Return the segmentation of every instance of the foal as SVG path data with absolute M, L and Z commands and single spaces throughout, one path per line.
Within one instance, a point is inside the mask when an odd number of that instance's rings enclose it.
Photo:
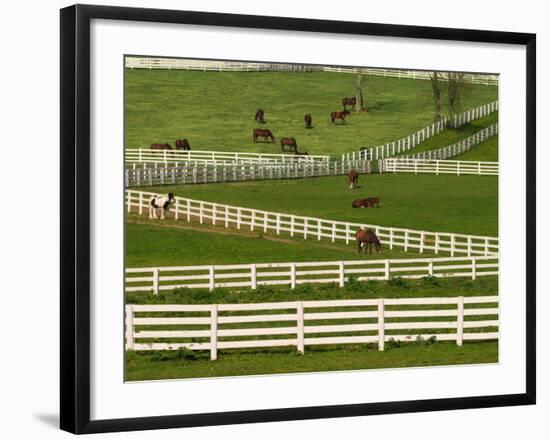
M 172 205 L 175 201 L 174 193 L 170 192 L 167 196 L 161 196 L 153 195 L 150 200 L 149 215 L 149 219 L 157 219 L 156 209 L 161 209 L 161 220 L 166 218 L 166 214 L 169 210 L 171 203 Z

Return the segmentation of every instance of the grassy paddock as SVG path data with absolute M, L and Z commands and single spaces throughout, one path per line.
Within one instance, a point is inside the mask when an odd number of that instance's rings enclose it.
M 341 98 L 353 96 L 355 92 L 355 76 L 343 73 L 235 72 L 205 72 L 174 70 L 125 70 L 125 76 L 125 146 L 129 148 L 147 147 L 152 143 L 173 143 L 177 138 L 188 137 L 193 149 L 204 150 L 280 153 L 280 145 L 253 144 L 251 137 L 253 128 L 257 127 L 253 117 L 258 107 L 265 110 L 266 128 L 271 129 L 278 141 L 282 136 L 296 137 L 300 149 L 315 154 L 338 155 L 343 152 L 357 150 L 361 146 L 374 146 L 401 138 L 433 122 L 433 98 L 430 82 L 371 76 L 367 81 L 366 91 L 367 113 L 353 114 L 344 126 L 332 126 L 329 112 L 342 110 Z M 463 111 L 498 99 L 498 86 L 470 85 L 462 100 Z M 303 120 L 304 114 L 310 112 L 313 117 L 313 129 L 306 131 Z M 442 111 L 448 113 L 444 99 Z
M 184 351 L 170 352 L 126 352 L 126 381 L 252 375 L 373 369 L 471 364 L 494 363 L 498 362 L 498 342 L 466 342 L 461 348 L 450 342 L 422 343 L 412 342 L 408 344 L 403 343 L 398 347 L 388 347 L 385 351 L 379 352 L 374 345 L 351 345 L 344 347 L 307 347 L 304 355 L 298 355 L 294 349 L 271 349 L 269 353 L 259 349 L 255 351 L 247 350 L 221 351 L 217 361 L 209 361 L 208 352 L 189 353 Z
M 499 147 L 498 136 L 493 136 L 493 137 L 482 143 L 476 146 L 470 150 L 454 158 L 455 160 L 478 161 L 498 161 L 499 153 Z
M 359 188 L 354 190 L 348 189 L 346 176 L 273 181 L 262 181 L 200 185 L 190 185 L 146 187 L 142 190 L 158 193 L 174 192 L 178 196 L 219 203 L 271 211 L 316 217 L 331 220 L 358 222 L 428 231 L 498 236 L 498 179 L 493 177 L 441 175 L 373 174 L 359 177 Z M 381 207 L 368 209 L 354 209 L 350 206 L 353 200 L 378 195 L 381 199 Z

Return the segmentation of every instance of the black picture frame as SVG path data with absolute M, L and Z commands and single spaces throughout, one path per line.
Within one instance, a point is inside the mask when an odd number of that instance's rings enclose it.
M 60 75 L 61 87 L 61 223 L 61 280 L 60 423 L 61 429 L 77 434 L 137 430 L 312 419 L 319 418 L 493 407 L 536 404 L 536 299 L 535 295 L 536 237 L 535 225 L 536 209 L 535 165 L 536 155 L 536 34 L 351 22 L 166 10 L 80 5 L 61 9 L 60 47 L 61 51 Z M 526 140 L 527 152 L 526 211 L 527 227 L 526 238 L 526 322 L 525 393 L 487 396 L 291 408 L 215 413 L 189 414 L 121 419 L 90 420 L 90 409 L 90 156 L 90 23 L 92 19 L 119 20 L 298 31 L 476 42 L 513 44 L 526 47 Z

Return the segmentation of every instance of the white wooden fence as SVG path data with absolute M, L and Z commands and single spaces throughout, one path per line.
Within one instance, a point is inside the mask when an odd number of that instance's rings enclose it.
M 224 265 L 130 268 L 126 269 L 126 292 L 151 292 L 156 295 L 161 291 L 170 291 L 176 288 L 207 288 L 211 290 L 219 288 L 247 287 L 254 289 L 261 285 L 288 285 L 292 289 L 301 284 L 312 283 L 336 283 L 342 288 L 352 275 L 357 281 L 388 280 L 395 276 L 410 279 L 416 279 L 428 276 L 441 277 L 467 277 L 474 280 L 481 276 L 498 276 L 498 256 L 476 256 L 470 257 L 399 259 L 307 262 L 263 263 Z
M 303 237 L 303 239 L 329 239 L 333 242 L 342 240 L 347 244 L 351 242 L 355 243 L 355 231 L 360 228 L 369 228 L 375 231 L 382 244 L 391 249 L 395 248 L 422 253 L 447 253 L 453 256 L 460 254 L 469 256 L 482 255 L 486 256 L 498 254 L 499 240 L 495 237 L 480 236 L 450 233 L 421 231 L 411 229 L 387 227 L 376 225 L 327 220 L 318 218 L 233 206 L 179 197 L 175 197 L 175 203 L 171 208 L 171 215 L 177 220 L 194 221 L 227 227 L 246 228 L 252 231 L 256 230 L 265 232 L 273 231 L 277 234 L 288 233 L 292 237 Z M 126 208 L 128 213 L 148 214 L 150 197 L 155 193 L 133 190 L 126 190 Z
M 137 163 L 129 164 L 125 170 L 125 183 L 127 188 L 132 187 L 161 185 L 168 184 L 187 184 L 210 183 L 276 179 L 292 179 L 327 176 L 346 175 L 352 168 L 363 174 L 368 174 L 372 172 L 371 162 L 365 161 L 358 161 L 334 162 L 324 161 L 322 162 L 310 162 L 270 165 L 251 163 L 220 165 L 204 165 L 199 163 L 187 162 L 166 166 L 161 163 Z
M 485 141 L 491 137 L 498 134 L 498 122 L 483 129 L 471 136 L 453 144 L 442 148 L 421 152 L 400 157 L 401 158 L 406 158 L 426 160 L 445 160 L 464 153 L 470 150 L 474 147 Z
M 330 156 L 324 155 L 302 155 L 280 154 L 256 153 L 221 151 L 209 151 L 193 150 L 189 151 L 177 150 L 154 150 L 143 148 L 125 150 L 125 163 L 142 162 L 155 162 L 170 163 L 175 162 L 190 161 L 219 164 L 238 163 L 256 163 L 275 164 L 298 163 L 314 161 L 328 161 Z
M 464 112 L 454 116 L 453 121 L 444 116 L 441 122 L 434 123 L 404 138 L 378 146 L 367 148 L 365 147 L 358 151 L 342 154 L 342 160 L 370 160 L 381 159 L 404 153 L 414 148 L 425 141 L 444 130 L 448 125 L 457 128 L 473 121 L 489 115 L 498 110 L 498 101 L 493 102 Z
M 125 350 L 143 351 L 188 349 L 210 351 L 210 360 L 217 360 L 218 350 L 231 349 L 279 347 L 295 347 L 303 355 L 306 346 L 375 343 L 382 352 L 387 341 L 414 342 L 420 337 L 425 340 L 435 336 L 436 341 L 454 341 L 460 347 L 465 340 L 498 340 L 499 317 L 498 296 L 468 297 L 341 300 L 235 304 L 156 305 L 144 305 L 126 304 L 125 309 Z
M 442 174 L 467 175 L 476 175 L 499 176 L 499 162 L 493 162 L 458 161 L 450 160 L 429 160 L 409 158 L 390 158 L 383 160 L 382 171 L 389 173 L 411 173 L 418 174 L 427 173 L 439 175 Z
M 257 71 L 295 71 L 300 72 L 319 71 L 355 74 L 361 72 L 368 75 L 418 80 L 429 80 L 431 72 L 427 71 L 374 68 L 338 67 L 311 65 L 243 62 L 188 59 L 141 57 L 126 57 L 126 68 L 133 69 L 195 70 L 204 71 Z M 498 85 L 499 81 L 498 75 L 490 74 L 465 74 L 464 78 L 467 83 L 486 85 Z M 446 80 L 443 75 L 440 80 Z

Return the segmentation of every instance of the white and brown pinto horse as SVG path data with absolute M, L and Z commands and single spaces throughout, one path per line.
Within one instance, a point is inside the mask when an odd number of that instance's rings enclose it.
M 170 192 L 167 196 L 161 195 L 153 195 L 150 200 L 149 213 L 149 219 L 157 219 L 156 209 L 161 209 L 161 220 L 166 218 L 166 214 L 168 213 L 171 203 L 172 205 L 175 201 L 174 194 Z

